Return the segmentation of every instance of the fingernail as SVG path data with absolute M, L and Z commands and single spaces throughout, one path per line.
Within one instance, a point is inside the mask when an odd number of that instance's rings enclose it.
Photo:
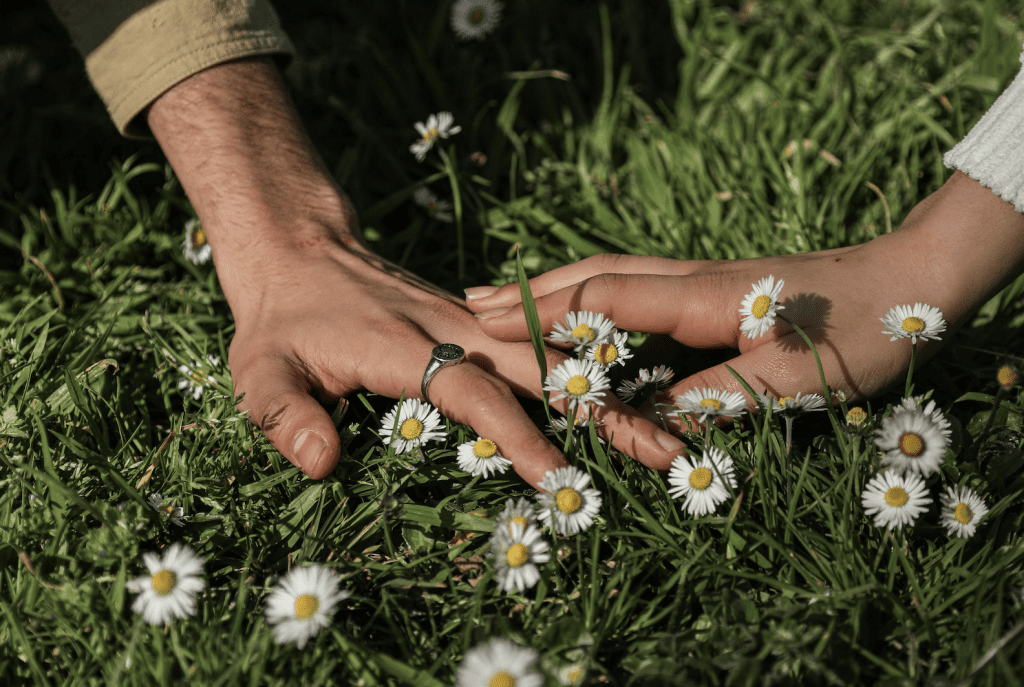
M 293 448 L 293 453 L 296 459 L 302 468 L 307 469 L 311 468 L 318 464 L 321 456 L 327 446 L 326 440 L 318 433 L 311 429 L 305 429 L 296 438 Z
M 464 289 L 466 300 L 478 299 L 479 298 L 484 298 L 493 294 L 498 291 L 498 287 L 492 286 L 480 286 L 478 287 L 472 287 Z
M 479 319 L 486 319 L 502 315 L 509 311 L 512 308 L 508 307 L 503 307 L 499 308 L 496 308 L 478 313 L 475 316 Z
M 679 439 L 672 435 L 659 430 L 656 434 L 656 441 L 663 447 L 665 451 L 672 453 L 680 453 L 684 447 L 684 443 Z

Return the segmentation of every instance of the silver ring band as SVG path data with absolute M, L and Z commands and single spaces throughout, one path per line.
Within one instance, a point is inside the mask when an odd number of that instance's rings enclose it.
M 428 386 L 434 375 L 441 369 L 459 364 L 465 359 L 466 353 L 462 347 L 451 343 L 443 343 L 434 347 L 431 353 L 431 359 L 425 370 L 421 386 L 421 395 L 425 401 L 430 402 L 427 392 Z

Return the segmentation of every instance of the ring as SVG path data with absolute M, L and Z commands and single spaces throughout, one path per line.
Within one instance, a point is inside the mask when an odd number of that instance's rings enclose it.
M 423 399 L 429 403 L 430 401 L 427 394 L 427 388 L 434 375 L 440 370 L 444 368 L 459 364 L 464 360 L 466 353 L 462 347 L 451 343 L 442 343 L 433 348 L 431 354 L 431 359 L 426 368 L 421 386 L 421 392 Z

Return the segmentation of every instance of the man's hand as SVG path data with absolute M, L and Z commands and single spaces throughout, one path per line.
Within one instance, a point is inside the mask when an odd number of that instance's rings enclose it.
M 420 396 L 420 383 L 434 344 L 454 342 L 466 349 L 468 362 L 439 372 L 430 384 L 431 399 L 443 414 L 494 440 L 522 477 L 537 486 L 545 472 L 566 464 L 563 456 L 528 419 L 512 392 L 539 399 L 541 383 L 531 345 L 499 342 L 485 335 L 474 317 L 460 301 L 370 252 L 360 243 L 354 212 L 306 137 L 276 69 L 268 60 L 241 60 L 212 67 L 176 85 L 151 105 L 146 118 L 184 187 L 209 237 L 221 283 L 237 324 L 230 351 L 230 364 L 236 393 L 245 393 L 241 405 L 287 458 L 315 479 L 327 475 L 339 461 L 339 437 L 328 415 L 311 393 L 332 402 L 360 388 L 394 398 Z M 614 400 L 618 422 L 609 426 L 655 467 L 667 467 L 683 444 Z M 551 348 L 548 365 L 555 366 L 566 356 Z
M 781 319 L 763 337 L 750 340 L 740 333 L 739 303 L 757 281 L 771 274 L 786 281 L 780 298 L 785 314 L 815 342 L 828 384 L 855 398 L 872 395 L 904 377 L 910 358 L 910 340 L 890 342 L 879 320 L 893 306 L 925 302 L 942 310 L 953 330 L 1024 268 L 1024 216 L 985 187 L 957 171 L 942 188 L 917 206 L 898 231 L 859 246 L 805 254 L 736 261 L 681 261 L 656 257 L 603 255 L 551 271 L 530 281 L 543 328 L 547 330 L 570 310 L 600 311 L 625 329 L 664 334 L 687 346 L 699 348 L 738 347 L 740 355 L 727 363 L 754 388 L 782 396 L 822 390 L 813 356 L 800 336 Z M 523 340 L 527 334 L 517 287 L 508 286 L 469 302 L 486 332 L 501 341 Z M 743 391 L 723 363 L 682 380 L 665 392 L 671 396 L 695 387 Z M 925 356 L 938 349 L 935 341 L 920 345 Z

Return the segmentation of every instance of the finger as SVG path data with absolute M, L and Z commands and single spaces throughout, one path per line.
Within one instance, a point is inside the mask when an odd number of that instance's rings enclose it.
M 528 281 L 533 298 L 546 295 L 598 275 L 608 273 L 635 274 L 686 275 L 703 266 L 709 261 L 686 261 L 661 257 L 614 254 L 602 254 L 587 258 L 578 262 L 551 270 Z M 466 290 L 466 303 L 469 310 L 475 313 L 501 307 L 508 307 L 522 302 L 519 284 L 509 284 L 499 288 L 489 287 L 473 287 Z
M 329 415 L 310 394 L 311 385 L 302 372 L 283 358 L 268 355 L 246 363 L 232 372 L 237 393 L 245 394 L 238 405 L 261 428 L 268 439 L 288 460 L 313 479 L 321 479 L 330 473 L 338 463 L 340 452 L 340 443 L 337 431 Z
M 603 274 L 535 299 L 542 331 L 546 333 L 570 311 L 600 311 L 621 329 L 666 334 L 683 344 L 695 347 L 734 346 L 738 342 L 740 318 L 739 309 L 744 293 L 750 290 L 750 284 L 719 274 L 704 274 L 688 276 Z M 507 341 L 526 340 L 529 336 L 521 304 L 506 311 L 477 314 L 482 330 L 496 339 Z

